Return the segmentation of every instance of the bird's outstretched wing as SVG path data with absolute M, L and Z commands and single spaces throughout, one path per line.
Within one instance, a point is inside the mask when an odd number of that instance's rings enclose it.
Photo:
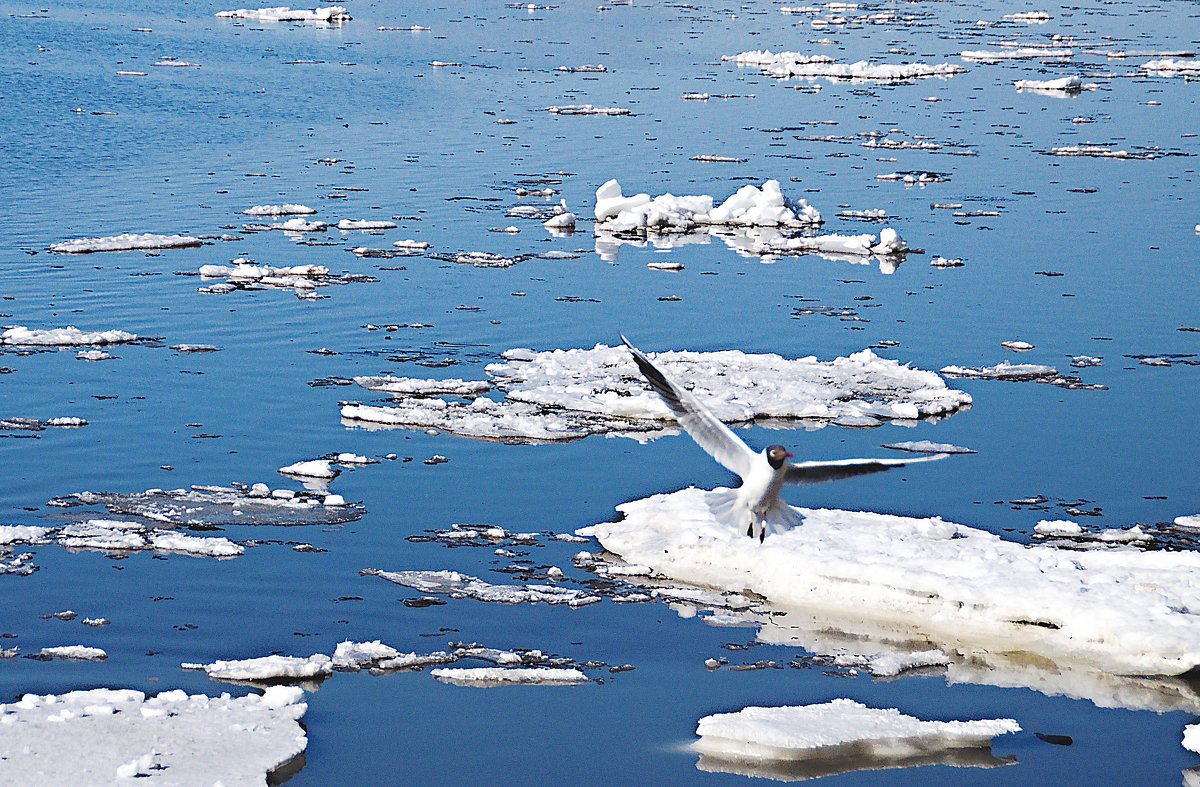
M 913 463 L 939 460 L 946 458 L 948 454 L 936 454 L 929 456 L 906 459 L 850 459 L 830 461 L 812 461 L 789 464 L 785 478 L 785 483 L 796 484 L 814 484 L 883 471 Z
M 622 340 L 630 351 L 639 369 L 650 385 L 660 396 L 676 416 L 678 422 L 700 446 L 723 466 L 744 478 L 751 470 L 756 453 L 703 405 L 688 391 L 670 379 L 622 335 Z

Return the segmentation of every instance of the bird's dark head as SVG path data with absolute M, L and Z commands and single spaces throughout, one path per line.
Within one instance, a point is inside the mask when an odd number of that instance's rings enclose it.
M 772 468 L 777 470 L 783 467 L 787 459 L 794 455 L 789 452 L 781 445 L 776 444 L 767 448 L 766 453 L 767 459 L 769 464 Z

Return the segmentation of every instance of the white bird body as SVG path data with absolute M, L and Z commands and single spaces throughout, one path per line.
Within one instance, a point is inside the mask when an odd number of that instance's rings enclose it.
M 882 459 L 853 459 L 791 463 L 786 460 L 794 456 L 781 445 L 772 445 L 760 452 L 755 452 L 688 391 L 668 377 L 626 339 L 622 337 L 642 374 L 675 415 L 679 424 L 711 456 L 742 479 L 741 487 L 719 493 L 711 507 L 717 519 L 763 541 L 768 529 L 775 533 L 799 524 L 803 520 L 796 510 L 779 499 L 779 493 L 785 483 L 810 484 L 881 471 L 911 463 L 943 459 L 946 454 L 904 460 Z

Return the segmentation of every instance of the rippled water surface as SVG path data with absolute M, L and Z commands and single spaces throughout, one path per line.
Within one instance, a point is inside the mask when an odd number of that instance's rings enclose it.
M 1139 525 L 1174 546 L 1191 547 L 1160 524 L 1199 510 L 1195 404 L 1200 357 L 1197 81 L 1140 70 L 1151 55 L 1118 59 L 1107 52 L 1196 49 L 1200 16 L 1191 1 L 1026 6 L 999 2 L 861 2 L 852 10 L 784 15 L 776 4 L 446 5 L 352 1 L 343 26 L 215 19 L 223 4 L 164 2 L 144 11 L 105 1 L 25 5 L 0 0 L 0 133 L 6 156 L 0 175 L 0 325 L 128 331 L 156 340 L 109 348 L 116 360 L 77 361 L 75 351 L 1 351 L 0 418 L 85 417 L 86 428 L 0 432 L 0 524 L 49 525 L 78 515 L 46 504 L 57 495 L 242 482 L 301 489 L 275 469 L 334 452 L 399 457 L 341 473 L 330 490 L 366 506 L 363 518 L 337 526 L 228 526 L 219 534 L 249 546 L 234 560 L 32 547 L 36 574 L 0 576 L 0 629 L 23 654 L 62 643 L 101 646 L 110 656 L 99 664 L 0 659 L 0 699 L 98 686 L 249 692 L 179 668 L 181 662 L 329 651 L 347 637 L 425 653 L 458 640 L 636 667 L 584 686 L 471 689 L 437 683 L 426 673 L 336 674 L 309 696 L 307 762 L 290 784 L 492 782 L 552 776 L 563 783 L 740 783 L 746 776 L 701 772 L 688 745 L 700 716 L 754 705 L 805 704 L 842 696 L 932 719 L 1015 717 L 1025 732 L 997 740 L 992 752 L 1018 764 L 986 770 L 930 766 L 841 775 L 833 783 L 1173 783 L 1198 760 L 1178 744 L 1200 701 L 1189 681 L 1109 682 L 1086 690 L 1052 665 L 954 679 L 935 673 L 885 681 L 804 667 L 805 647 L 743 628 L 709 626 L 683 605 L 602 603 L 578 609 L 451 600 L 442 606 L 405 607 L 417 594 L 359 570 L 453 569 L 497 583 L 514 581 L 494 549 L 406 539 L 461 522 L 518 532 L 565 533 L 612 517 L 618 503 L 687 486 L 728 484 L 731 477 L 684 436 L 645 442 L 602 436 L 551 445 L 502 444 L 416 430 L 367 430 L 340 419 L 339 401 L 382 401 L 358 386 L 315 384 L 365 375 L 477 378 L 509 348 L 589 348 L 627 334 L 645 350 L 725 350 L 829 359 L 865 348 L 923 369 L 1015 362 L 1051 365 L 1102 391 L 993 380 L 949 380 L 974 398 L 972 408 L 934 423 L 743 432 L 750 443 L 784 442 L 805 459 L 878 455 L 882 443 L 923 439 L 972 447 L 978 454 L 785 494 L 795 504 L 941 517 L 1028 542 L 1037 521 L 1072 517 L 1091 530 Z M 883 225 L 838 218 L 839 211 L 881 209 L 915 252 L 896 262 L 741 257 L 718 239 L 663 249 L 625 245 L 611 262 L 597 254 L 589 221 L 597 187 L 616 177 L 627 192 L 725 195 L 772 178 L 822 211 L 826 232 L 878 232 Z M 848 61 L 958 63 L 965 73 L 898 84 L 777 79 L 720 58 L 753 49 L 792 50 Z M 199 294 L 198 268 L 242 257 L 273 266 L 315 264 L 366 279 L 322 288 L 313 302 L 276 289 Z M 397 218 L 384 232 L 244 232 L 246 207 L 287 202 L 313 206 L 320 220 Z M 53 242 L 128 232 L 205 235 L 202 248 L 72 255 L 50 253 Z M 429 242 L 433 254 L 481 251 L 522 257 L 508 269 L 475 268 L 425 253 L 382 260 L 349 253 L 407 238 Z M 561 238 L 506 210 L 562 200 L 582 219 L 577 233 Z M 1051 43 L 1056 34 L 1072 59 L 966 62 L 960 51 Z M 535 567 L 561 566 L 572 583 L 591 579 L 570 560 L 584 545 L 544 538 L 522 550 Z M 1015 91 L 1013 81 L 1078 75 L 1097 88 L 1067 97 Z M 1050 156 L 1052 148 L 1092 144 L 1150 156 L 1124 159 Z M 627 107 L 628 116 L 554 116 L 548 105 Z M 780 669 L 706 671 L 705 658 L 776 661 Z M 941 143 L 940 151 L 864 147 L 870 137 Z M 891 172 L 936 172 L 948 179 L 921 187 L 877 178 Z M 65 609 L 113 621 L 99 630 L 43 616 Z M 1051 13 L 1040 26 L 1001 19 L 1021 9 Z M 179 343 L 217 345 L 218 353 L 178 353 Z M 1071 369 L 1078 355 L 1103 357 L 1103 366 Z M 1033 733 L 1071 736 L 1072 746 L 1046 744 Z M 742 159 L 738 164 L 694 161 L 702 153 Z M 682 262 L 678 273 L 646 268 L 651 261 Z M 931 267 L 933 256 L 963 259 L 959 268 Z M 554 197 L 518 196 L 516 189 L 548 187 Z M 556 71 L 601 62 L 602 74 Z M 1036 346 L 1020 354 L 1000 347 L 1012 339 Z M 154 66 L 167 57 L 196 67 Z

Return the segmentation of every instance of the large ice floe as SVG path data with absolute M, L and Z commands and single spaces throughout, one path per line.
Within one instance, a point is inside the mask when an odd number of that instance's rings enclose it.
M 928 764 L 984 767 L 1008 764 L 1016 761 L 997 759 L 989 753 L 993 737 L 1022 730 L 1013 719 L 961 721 L 924 721 L 891 709 L 872 708 L 849 699 L 836 699 L 826 703 L 802 706 L 748 707 L 736 712 L 714 714 L 700 719 L 692 748 L 702 754 L 698 769 L 708 771 L 730 772 L 792 781 L 854 771 L 904 767 Z
M 760 187 L 745 185 L 714 209 L 714 198 L 708 195 L 680 196 L 665 194 L 654 197 L 644 193 L 631 196 L 623 195 L 620 183 L 613 178 L 597 188 L 594 214 L 599 228 L 612 232 L 685 232 L 700 226 L 718 225 L 741 227 L 812 227 L 822 223 L 820 213 L 803 199 L 791 203 L 783 196 L 778 180 L 768 180 Z
M 217 12 L 215 16 L 221 18 L 232 18 L 270 22 L 292 21 L 313 22 L 336 24 L 346 22 L 352 19 L 344 6 L 319 7 L 311 10 L 297 9 L 284 6 L 255 9 L 241 9 Z
M 777 608 L 839 620 L 838 626 L 895 627 L 946 652 L 1026 654 L 1026 658 L 1082 667 L 1117 675 L 1179 675 L 1200 666 L 1200 619 L 1189 611 L 1200 607 L 1200 554 L 1192 552 L 1149 552 L 1128 548 L 1069 550 L 1010 542 L 985 531 L 932 518 L 914 518 L 853 511 L 797 509 L 803 523 L 789 530 L 776 529 L 761 545 L 717 521 L 711 506 L 720 501 L 720 493 L 692 488 L 618 505 L 623 519 L 582 529 L 577 534 L 596 537 L 607 550 L 668 579 L 732 591 L 753 591 Z
M 920 63 L 894 64 L 874 64 L 864 61 L 849 63 L 837 63 L 833 58 L 822 55 L 809 55 L 789 51 L 773 53 L 768 50 L 755 50 L 732 55 L 722 56 L 722 60 L 741 66 L 753 66 L 761 68 L 765 73 L 778 78 L 798 77 L 812 79 L 867 81 L 879 83 L 899 83 L 927 77 L 949 77 L 967 70 L 958 64 L 945 63 L 932 65 Z
M 435 428 L 467 436 L 504 440 L 570 440 L 604 432 L 640 437 L 673 426 L 673 416 L 657 395 L 647 389 L 626 349 L 599 344 L 595 348 L 537 352 L 520 348 L 503 353 L 504 362 L 485 367 L 493 386 L 506 394 L 502 401 L 479 395 L 465 401 L 458 399 L 481 393 L 478 383 L 428 381 L 373 377 L 355 378 L 360 385 L 399 397 L 391 406 L 344 404 L 340 413 L 347 424 Z M 840 419 L 913 419 L 950 414 L 972 401 L 967 393 L 949 388 L 935 373 L 912 368 L 865 350 L 824 363 L 811 356 L 793 360 L 772 354 L 748 354 L 738 351 L 698 352 L 665 352 L 654 355 L 655 362 L 690 389 L 724 422 L 739 423 L 803 419 L 815 426 Z M 422 395 L 422 391 L 445 393 L 452 398 Z
M 137 335 L 126 331 L 116 330 L 86 332 L 71 326 L 53 329 L 32 329 L 25 326 L 13 326 L 0 333 L 0 345 L 29 346 L 86 346 L 116 344 L 131 342 L 137 340 Z
M 307 710 L 302 689 L 282 686 L 244 697 L 189 695 L 181 690 L 165 691 L 151 698 L 137 690 L 100 688 L 55 695 L 26 694 L 16 702 L 0 705 L 0 759 L 6 784 L 117 784 L 121 783 L 263 785 L 271 775 L 280 776 L 307 746 L 306 733 L 298 721 Z
M 201 239 L 184 235 L 169 235 L 125 233 L 114 236 L 76 239 L 52 244 L 49 251 L 60 253 L 85 253 L 167 249 L 172 248 L 197 247 L 204 244 Z

